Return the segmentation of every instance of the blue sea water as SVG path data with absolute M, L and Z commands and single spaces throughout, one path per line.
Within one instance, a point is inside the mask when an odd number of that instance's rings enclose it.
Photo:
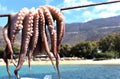
M 60 65 L 61 77 L 63 79 L 120 79 L 120 65 Z M 51 65 L 44 65 L 40 66 L 32 66 L 31 74 L 28 67 L 29 66 L 23 66 L 21 70 L 19 71 L 20 77 L 29 77 L 33 78 L 44 79 L 42 78 L 46 75 L 52 75 L 52 79 L 57 79 L 58 77 L 57 78 L 57 73 Z M 8 79 L 8 77 L 5 66 L 0 66 L 0 79 Z M 10 66 L 10 69 L 12 77 L 11 79 L 16 79 L 16 78 L 13 72 L 14 72 L 15 67 L 14 66 Z

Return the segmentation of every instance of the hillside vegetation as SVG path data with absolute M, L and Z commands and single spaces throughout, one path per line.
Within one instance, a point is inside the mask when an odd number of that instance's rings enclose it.
M 96 58 L 99 59 L 97 58 L 101 59 L 105 59 L 116 58 L 120 58 L 120 32 L 118 33 L 108 35 L 105 37 L 95 41 L 86 41 L 80 42 L 74 45 L 67 44 L 63 44 L 61 47 L 60 54 L 61 57 L 78 57 L 88 59 L 92 59 Z

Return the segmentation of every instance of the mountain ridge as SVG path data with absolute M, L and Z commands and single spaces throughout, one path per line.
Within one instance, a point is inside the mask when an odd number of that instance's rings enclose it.
M 64 35 L 62 43 L 65 44 L 76 44 L 76 43 L 88 40 L 97 40 L 109 34 L 116 33 L 116 32 L 120 32 L 120 14 L 119 16 L 115 16 L 107 18 L 101 18 L 92 20 L 87 22 L 81 23 L 73 23 L 65 24 L 65 29 L 66 27 L 65 31 L 65 35 Z M 0 41 L 0 47 L 5 45 L 5 43 L 3 39 L 3 36 L 2 31 L 3 27 L 0 27 L 0 36 L 1 34 Z M 17 43 L 15 44 L 20 45 L 20 42 L 21 36 L 22 35 L 18 34 L 16 40 Z
M 83 23 L 76 23 L 66 24 L 66 30 L 65 35 L 63 41 L 63 43 L 70 44 L 75 44 L 75 43 L 87 40 L 96 40 L 101 38 L 107 35 L 112 33 L 119 32 L 120 30 L 120 15 L 118 16 L 117 16 L 106 18 L 102 18 L 93 20 Z

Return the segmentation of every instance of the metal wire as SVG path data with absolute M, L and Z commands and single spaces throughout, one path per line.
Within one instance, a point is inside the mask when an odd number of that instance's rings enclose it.
M 10 14 L 0 14 L 0 17 L 10 17 Z
M 80 6 L 76 6 L 64 8 L 59 9 L 61 10 L 61 11 L 73 9 L 80 8 L 88 7 L 93 6 L 103 5 L 107 4 L 116 3 L 120 2 L 120 0 L 116 0 L 108 2 L 104 2 L 93 4 L 84 5 Z

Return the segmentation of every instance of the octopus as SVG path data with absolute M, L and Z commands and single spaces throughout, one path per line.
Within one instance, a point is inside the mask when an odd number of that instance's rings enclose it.
M 58 73 L 58 78 L 60 79 L 59 61 L 59 56 L 60 46 L 62 41 L 63 35 L 64 37 L 65 26 L 64 17 L 61 11 L 57 8 L 49 5 L 44 5 L 46 6 L 41 6 L 36 9 L 35 8 L 31 8 L 30 10 L 26 8 L 21 9 L 18 13 L 12 14 L 11 13 L 8 17 L 8 22 L 4 28 L 3 29 L 3 36 L 6 43 L 6 47 L 4 51 L 4 58 L 3 58 L 6 64 L 6 66 L 9 77 L 10 79 L 10 74 L 8 61 L 7 54 L 10 54 L 11 60 L 11 61 L 15 66 L 16 67 L 14 71 L 14 73 L 18 79 L 20 78 L 18 72 L 21 68 L 26 58 L 26 54 L 28 54 L 28 65 L 30 69 L 30 66 L 31 56 L 35 54 L 36 53 L 46 51 L 47 54 L 49 58 L 50 59 L 53 66 L 57 71 Z M 19 57 L 17 64 L 17 66 L 14 62 L 13 59 L 13 49 L 14 43 L 16 36 L 19 32 L 20 30 L 21 32 L 21 43 Z M 56 61 L 56 64 L 54 64 L 53 59 L 51 55 L 52 52 L 54 56 Z M 50 46 L 49 45 L 48 39 L 49 41 L 50 39 Z M 56 22 L 56 27 L 55 27 L 54 23 L 55 24 Z M 51 46 L 51 49 L 50 47 Z

